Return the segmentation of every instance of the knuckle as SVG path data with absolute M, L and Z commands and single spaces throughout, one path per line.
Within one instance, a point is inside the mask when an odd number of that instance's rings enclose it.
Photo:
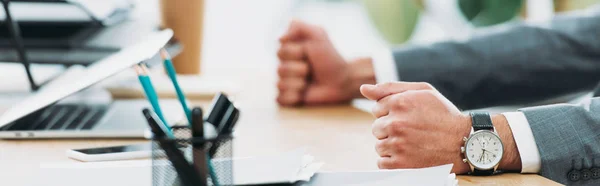
M 277 72 L 279 76 L 285 76 L 287 73 L 287 69 L 285 65 L 281 64 L 280 64 L 277 69 Z
M 405 142 L 406 141 L 401 138 L 396 137 L 391 139 L 390 138 L 390 143 L 393 147 L 397 149 L 401 149 L 404 148 Z
M 387 160 L 386 162 L 385 159 L 381 158 L 379 158 L 377 162 L 378 168 L 381 169 L 386 169 L 390 168 L 390 166 Z
M 375 149 L 377 153 L 383 152 L 382 151 L 384 148 L 385 150 L 385 145 L 383 140 L 378 140 L 375 145 Z
M 278 59 L 284 59 L 285 57 L 285 47 L 283 44 L 277 52 L 277 56 L 280 58 Z
M 384 113 L 382 113 L 383 111 L 383 105 L 379 104 L 378 102 L 376 105 L 371 108 L 371 111 L 374 116 L 379 117 Z
M 403 162 L 396 159 L 391 160 L 387 160 L 383 158 L 379 158 L 377 163 L 379 168 L 382 169 L 389 169 L 400 168 L 405 166 Z
M 286 91 L 286 84 L 282 81 L 278 81 L 277 86 L 278 89 L 279 91 L 280 96 L 282 94 L 285 89 Z
M 436 96 L 436 92 L 433 90 L 426 90 L 422 91 L 419 91 L 414 94 L 416 94 L 415 96 L 419 99 L 429 99 Z
M 403 168 L 407 167 L 407 163 L 400 158 L 395 158 L 392 162 L 390 166 L 392 168 Z
M 387 82 L 385 83 L 379 84 L 377 85 L 378 87 L 386 89 L 391 88 L 395 85 L 394 84 L 393 82 Z
M 407 94 L 395 94 L 397 95 L 393 95 L 393 96 L 390 101 L 391 101 L 395 109 L 396 108 L 401 108 L 406 107 L 406 106 L 411 104 L 411 99 L 410 99 L 405 95 Z
M 419 84 L 422 88 L 423 89 L 430 90 L 434 90 L 434 88 L 430 83 L 424 82 L 420 82 Z
M 402 120 L 394 119 L 396 120 L 391 121 L 386 127 L 386 129 L 389 133 L 394 134 L 401 134 L 404 129 L 405 128 L 406 128 L 408 124 L 406 121 Z

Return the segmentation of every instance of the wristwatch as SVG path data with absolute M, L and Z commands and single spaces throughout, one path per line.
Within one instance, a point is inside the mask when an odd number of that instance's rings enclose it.
M 468 138 L 463 136 L 464 146 L 460 148 L 464 156 L 463 162 L 469 163 L 471 170 L 470 175 L 491 175 L 495 173 L 499 164 L 503 156 L 503 144 L 500 137 L 495 131 L 489 113 L 485 112 L 471 112 L 472 124 L 472 131 Z

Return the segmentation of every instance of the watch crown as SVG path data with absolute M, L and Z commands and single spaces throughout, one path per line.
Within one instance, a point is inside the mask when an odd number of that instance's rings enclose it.
M 469 139 L 467 137 L 463 137 L 463 141 L 465 142 Z
M 464 153 L 465 151 L 465 147 L 463 147 L 459 148 L 461 149 L 461 153 Z
M 466 163 L 467 163 L 467 159 L 463 159 L 463 162 Z

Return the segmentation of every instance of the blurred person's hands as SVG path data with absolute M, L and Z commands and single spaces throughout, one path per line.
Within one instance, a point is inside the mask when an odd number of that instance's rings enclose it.
M 298 105 L 312 105 L 338 103 L 346 102 L 354 98 L 361 97 L 359 90 L 360 84 L 370 83 L 374 83 L 375 81 L 371 58 L 363 58 L 347 62 L 336 50 L 329 39 L 327 33 L 320 27 L 299 21 L 292 21 L 288 31 L 280 38 L 281 46 L 277 53 L 280 63 L 278 69 L 279 80 L 277 86 L 279 90 L 279 94 L 277 100 L 281 105 L 289 106 Z
M 464 145 L 463 137 L 468 137 L 471 130 L 471 116 L 463 114 L 460 110 L 433 87 L 429 84 L 422 83 L 396 82 L 373 85 L 363 85 L 360 89 L 361 93 L 367 98 L 378 102 L 371 112 L 377 117 L 372 126 L 372 133 L 377 139 L 375 148 L 380 157 L 378 161 L 378 167 L 384 169 L 407 168 L 420 168 L 441 165 L 450 163 L 454 164 L 452 172 L 459 174 L 467 173 L 470 169 L 469 165 L 462 161 L 463 157 L 459 147 Z M 499 168 L 503 170 L 519 170 L 521 165 L 519 154 L 510 129 L 504 116 L 500 114 L 492 117 L 494 125 L 504 144 L 505 152 Z

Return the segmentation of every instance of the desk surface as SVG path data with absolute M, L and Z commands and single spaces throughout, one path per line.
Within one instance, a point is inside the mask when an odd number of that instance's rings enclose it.
M 360 111 L 348 105 L 331 106 L 307 108 L 279 108 L 274 100 L 276 92 L 274 78 L 270 76 L 259 76 L 255 74 L 275 74 L 270 72 L 260 73 L 255 71 L 246 76 L 240 75 L 239 78 L 246 77 L 243 81 L 239 79 L 241 92 L 232 98 L 240 105 L 242 115 L 240 119 L 234 144 L 235 156 L 250 156 L 265 155 L 283 152 L 306 146 L 309 152 L 319 161 L 326 162 L 322 170 L 333 171 L 368 170 L 377 169 L 376 164 L 377 155 L 374 149 L 375 138 L 371 137 L 370 126 L 373 119 L 370 114 Z M 20 179 L 29 179 L 31 170 L 39 169 L 39 163 L 75 161 L 67 158 L 64 154 L 66 149 L 126 144 L 144 142 L 143 140 L 9 140 L 0 140 L 0 173 L 4 178 L 0 181 L 0 185 L 18 185 Z M 459 176 L 460 185 L 496 184 L 501 185 L 552 185 L 556 183 L 537 175 L 504 174 L 499 176 L 483 177 Z M 209 100 L 194 101 L 195 105 L 207 106 Z

